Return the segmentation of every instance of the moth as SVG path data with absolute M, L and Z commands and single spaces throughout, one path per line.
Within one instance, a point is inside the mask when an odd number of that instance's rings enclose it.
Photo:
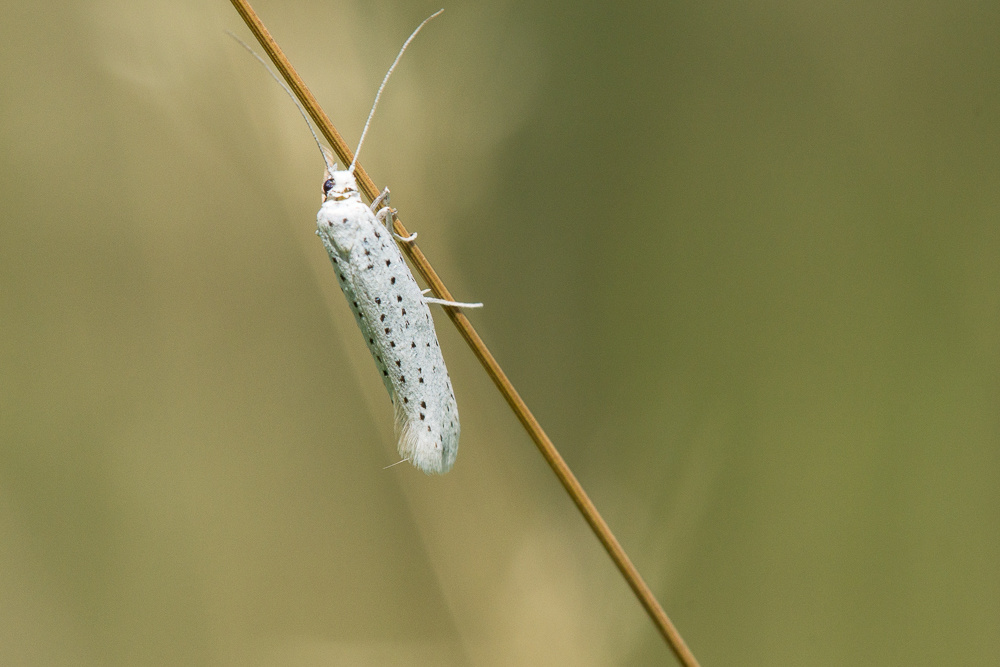
M 387 81 L 411 41 L 429 20 L 440 14 L 440 10 L 423 21 L 406 40 L 380 85 L 350 166 L 344 170 L 336 170 L 332 156 L 319 143 L 306 114 L 284 82 L 270 72 L 297 104 L 322 152 L 326 166 L 322 187 L 323 203 L 317 215 L 317 233 L 330 258 L 338 280 L 393 405 L 399 455 L 427 474 L 441 474 L 450 471 L 457 457 L 460 423 L 454 391 L 440 348 L 428 304 L 473 308 L 483 306 L 425 297 L 404 260 L 397 242 L 410 244 L 417 236 L 401 237 L 391 231 L 395 210 L 390 208 L 388 187 L 369 207 L 362 201 L 354 174 L 358 154 Z
M 377 217 L 361 199 L 352 170 L 326 172 L 323 186 L 324 202 L 317 216 L 317 233 L 329 255 L 339 282 L 394 407 L 399 455 L 426 473 L 444 473 L 451 469 L 457 454 L 460 424 L 455 396 L 427 303 L 438 303 L 458 307 L 475 307 L 479 305 L 444 301 L 424 296 L 403 258 L 395 239 L 408 242 L 414 237 L 398 238 L 382 220 L 391 225 L 391 210 Z

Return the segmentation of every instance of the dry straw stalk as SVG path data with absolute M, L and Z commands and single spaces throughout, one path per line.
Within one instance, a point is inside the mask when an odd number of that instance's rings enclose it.
M 468 319 L 460 310 L 450 307 L 443 308 L 471 348 L 558 478 L 628 583 L 680 662 L 687 667 L 698 667 L 698 662 L 602 517 L 549 438 L 509 380 Z M 350 164 L 355 156 L 246 0 L 230 0 L 343 163 Z M 431 265 L 415 243 L 401 244 L 404 252 L 439 299 L 455 300 Z M 369 201 L 373 201 L 380 192 L 361 165 L 356 164 L 355 176 L 361 190 Z M 395 218 L 395 232 L 405 238 L 409 233 L 399 219 Z

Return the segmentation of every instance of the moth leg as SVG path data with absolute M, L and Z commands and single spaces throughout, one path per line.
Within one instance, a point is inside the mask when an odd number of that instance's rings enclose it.
M 388 229 L 392 232 L 393 236 L 399 241 L 408 243 L 414 241 L 417 237 L 417 233 L 413 233 L 406 237 L 401 236 L 392 231 L 392 220 L 395 216 L 396 211 L 387 206 L 377 212 L 375 217 Z
M 387 206 L 379 210 L 375 215 L 376 219 L 385 226 L 388 230 L 392 231 L 392 224 L 390 216 L 395 216 L 395 209 L 392 209 Z M 406 237 L 400 236 L 393 231 L 392 233 L 395 238 L 403 242 L 411 242 L 417 238 L 417 233 L 414 233 Z
M 414 241 L 417 237 L 417 233 L 415 232 L 406 237 L 401 236 L 393 232 L 393 236 L 399 241 L 408 243 Z
M 467 303 L 444 300 L 425 296 L 423 298 L 424 303 L 431 304 L 436 304 L 455 307 L 478 308 L 484 307 L 482 303 Z M 432 291 L 430 287 L 420 291 L 423 296 Z
M 424 303 L 429 304 L 435 304 L 459 308 L 482 308 L 484 303 L 468 303 L 445 300 L 425 296 L 423 299 Z
M 374 214 L 380 204 L 384 201 L 385 205 L 388 206 L 390 199 L 390 192 L 387 186 L 382 192 L 372 203 L 370 209 Z

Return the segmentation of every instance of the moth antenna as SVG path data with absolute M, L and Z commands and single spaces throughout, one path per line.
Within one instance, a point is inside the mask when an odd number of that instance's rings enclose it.
M 442 8 L 425 19 L 413 32 L 404 43 L 392 64 L 385 75 L 383 80 L 377 92 L 376 96 L 362 132 L 360 140 L 353 159 L 349 167 L 348 171 L 353 174 L 356 165 L 359 152 L 382 93 L 390 76 L 410 43 L 429 20 L 444 12 Z
M 271 68 L 266 61 L 241 39 L 229 30 L 225 30 L 225 32 L 257 59 L 270 75 L 282 88 L 291 99 L 296 106 L 306 123 L 308 128 L 314 139 L 323 159 L 328 171 L 332 174 L 335 169 L 328 158 L 328 154 L 321 143 L 304 108 L 287 85 Z

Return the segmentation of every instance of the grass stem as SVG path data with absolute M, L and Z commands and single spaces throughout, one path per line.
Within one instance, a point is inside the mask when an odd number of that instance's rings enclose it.
M 686 667 L 698 667 L 698 662 L 606 523 L 555 447 L 467 318 L 459 309 L 444 306 L 444 310 L 465 339 L 600 541 L 679 661 Z M 246 0 L 230 0 L 283 77 L 299 99 L 344 165 L 355 161 L 352 152 Z M 403 243 L 401 248 L 438 298 L 453 301 L 453 297 L 426 258 L 415 243 Z M 361 165 L 356 164 L 355 175 L 359 187 L 370 202 L 380 193 Z M 410 235 L 397 216 L 394 224 L 397 235 L 405 237 Z

